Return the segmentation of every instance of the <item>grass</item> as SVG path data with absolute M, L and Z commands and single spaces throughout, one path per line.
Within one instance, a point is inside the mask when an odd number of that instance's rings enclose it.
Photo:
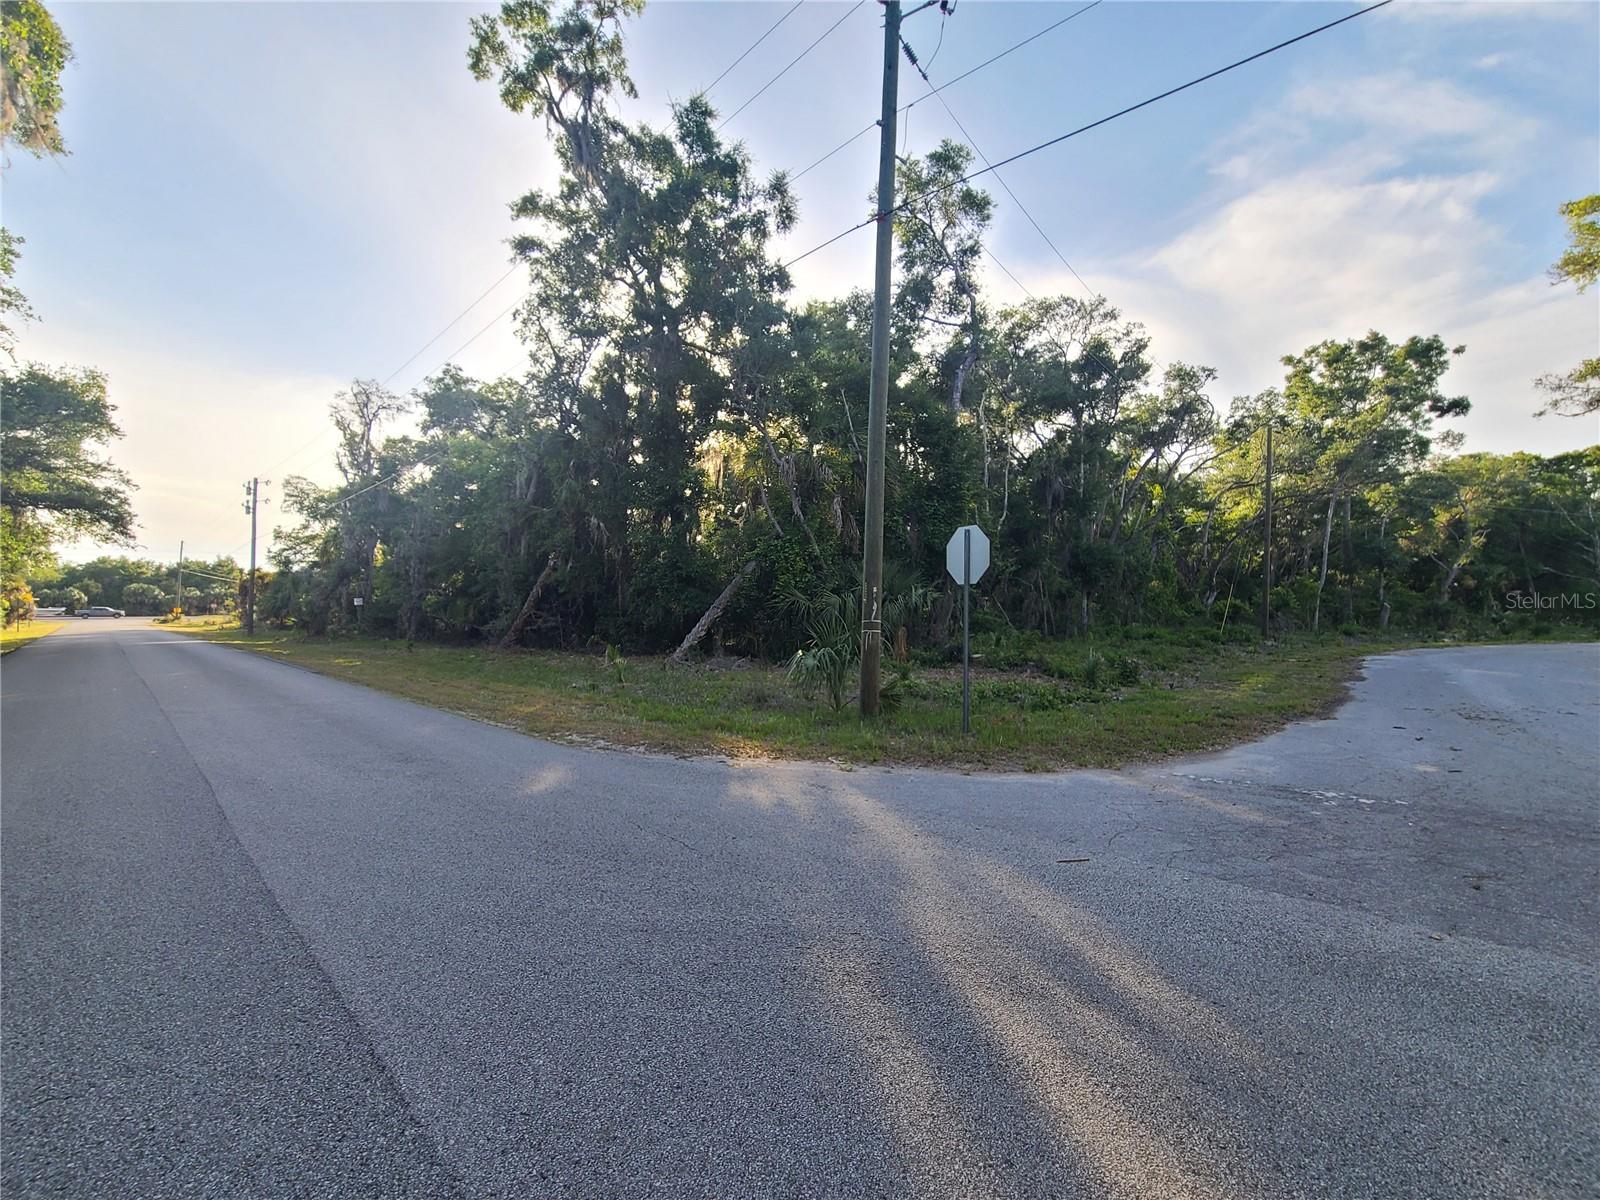
M 11 653 L 29 643 L 45 636 L 60 628 L 66 622 L 58 621 L 39 621 L 35 620 L 22 623 L 0 631 L 0 655 Z
M 1261 647 L 1252 640 L 1222 645 L 1207 634 L 1127 636 L 1097 641 L 1093 652 L 1081 641 L 1041 641 L 1022 663 L 974 667 L 972 738 L 960 734 L 960 666 L 921 667 L 903 687 L 901 706 L 872 725 L 796 693 L 777 666 L 754 664 L 733 669 L 669 668 L 661 658 L 630 657 L 621 670 L 598 654 L 515 652 L 358 638 L 313 639 L 287 631 L 260 630 L 250 638 L 229 618 L 200 618 L 171 627 L 379 690 L 551 739 L 688 753 L 1035 770 L 1070 766 L 1103 767 L 1210 750 L 1262 735 L 1289 721 L 1326 712 L 1342 698 L 1362 656 L 1409 644 L 1339 637 L 1289 638 Z

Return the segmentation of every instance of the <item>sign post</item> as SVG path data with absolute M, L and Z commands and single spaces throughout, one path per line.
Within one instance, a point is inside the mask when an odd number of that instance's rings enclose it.
M 985 533 L 977 525 L 968 525 L 958 529 L 947 544 L 947 570 L 954 580 L 962 586 L 963 630 L 963 662 L 962 733 L 970 736 L 970 588 L 986 571 L 990 561 L 990 542 Z

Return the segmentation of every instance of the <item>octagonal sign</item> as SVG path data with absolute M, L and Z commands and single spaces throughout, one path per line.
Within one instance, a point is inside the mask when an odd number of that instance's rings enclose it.
M 985 574 L 990 562 L 990 542 L 986 534 L 976 524 L 958 528 L 947 544 L 946 562 L 948 571 L 957 584 L 974 584 Z M 970 535 L 970 577 L 966 574 L 967 552 L 966 545 Z

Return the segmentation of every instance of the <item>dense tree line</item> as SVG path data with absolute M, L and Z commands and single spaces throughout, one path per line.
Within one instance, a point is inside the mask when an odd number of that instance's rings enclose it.
M 478 381 L 449 366 L 406 398 L 360 380 L 334 402 L 340 486 L 291 481 L 284 499 L 301 523 L 282 532 L 263 615 L 316 633 L 355 625 L 403 635 L 573 646 L 599 641 L 668 651 L 702 635 L 749 653 L 786 656 L 808 637 L 798 613 L 848 603 L 859 576 L 870 309 L 866 295 L 796 304 L 772 241 L 797 215 L 783 174 L 759 179 L 743 146 L 723 140 L 703 96 L 677 106 L 668 129 L 624 123 L 614 99 L 631 93 L 619 27 L 633 0 L 590 0 L 560 8 L 519 2 L 474 22 L 469 66 L 512 107 L 548 123 L 563 170 L 558 187 L 515 203 L 527 231 L 514 242 L 531 284 L 519 318 L 531 365 L 522 377 Z M 1469 407 L 1445 382 L 1455 350 L 1432 336 L 1368 336 L 1319 344 L 1285 358 L 1283 387 L 1219 407 L 1212 370 L 1196 363 L 1155 367 L 1147 334 L 1105 300 L 1046 297 L 1006 306 L 986 294 L 977 271 L 993 203 L 964 177 L 971 152 L 949 142 L 900 164 L 888 489 L 889 592 L 903 601 L 902 644 L 941 645 L 950 635 L 953 596 L 942 571 L 944 541 L 957 525 L 977 519 L 996 542 L 980 619 L 1042 634 L 1080 634 L 1114 623 L 1250 620 L 1263 584 L 1264 431 L 1275 436 L 1274 607 L 1281 628 L 1429 624 L 1504 615 L 1511 591 L 1545 598 L 1600 589 L 1600 448 L 1547 459 L 1525 454 L 1456 456 L 1448 422 Z
M 260 589 L 264 617 L 314 633 L 345 629 L 528 645 L 729 648 L 769 656 L 850 653 L 859 576 L 870 305 L 864 294 L 798 303 L 774 242 L 798 217 L 785 175 L 759 176 L 742 146 L 725 141 L 703 96 L 677 106 L 666 129 L 623 121 L 616 100 L 631 94 L 621 28 L 642 0 L 521 0 L 473 21 L 468 66 L 511 108 L 547 125 L 563 171 L 556 187 L 515 202 L 526 231 L 513 245 L 530 281 L 519 319 L 531 366 L 518 377 L 478 381 L 449 366 L 404 398 L 361 379 L 334 400 L 339 486 L 289 480 L 283 497 L 299 523 L 278 533 L 274 577 Z M 1203 364 L 1156 365 L 1147 334 L 1103 298 L 1039 297 L 1008 306 L 986 293 L 979 270 L 994 202 L 969 180 L 971 150 L 951 141 L 899 163 L 886 548 L 896 650 L 949 644 L 955 599 L 942 570 L 943 541 L 959 524 L 976 519 L 994 538 L 994 566 L 981 589 L 978 624 L 1042 635 L 1079 635 L 1119 624 L 1251 621 L 1264 586 L 1264 434 L 1272 428 L 1276 453 L 1272 602 L 1278 628 L 1418 627 L 1557 616 L 1592 621 L 1600 574 L 1600 448 L 1559 456 L 1460 454 L 1448 422 L 1468 409 L 1446 380 L 1456 349 L 1425 335 L 1329 341 L 1285 357 L 1282 387 L 1224 404 Z M 104 456 L 119 432 L 103 375 L 91 370 L 14 363 L 0 373 L 0 580 L 8 622 L 39 600 L 162 612 L 178 600 L 174 567 L 113 557 L 61 568 L 52 546 L 79 536 L 126 542 L 132 537 L 131 483 Z M 65 154 L 56 122 L 69 46 L 38 2 L 6 5 L 4 143 L 37 154 Z M 1572 243 L 1552 274 L 1583 289 L 1597 279 L 1600 197 L 1564 205 Z M 238 566 L 222 559 L 191 571 L 184 597 L 191 612 L 236 606 Z M 1542 380 L 1550 414 L 1594 414 L 1593 360 Z M 15 322 L 34 315 L 10 281 L 22 240 L 0 229 L 0 350 L 12 355 Z
M 184 612 L 192 614 L 211 614 L 236 611 L 241 597 L 242 571 L 231 558 L 185 562 L 180 576 L 180 566 L 121 556 L 102 556 L 80 564 L 63 564 L 51 559 L 36 566 L 27 580 L 36 606 L 63 608 L 70 614 L 85 606 L 103 605 L 121 609 L 133 615 L 160 615 L 179 607 L 180 595 Z

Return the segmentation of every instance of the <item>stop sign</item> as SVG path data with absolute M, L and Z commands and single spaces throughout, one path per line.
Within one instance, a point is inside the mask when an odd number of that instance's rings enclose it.
M 958 528 L 947 544 L 946 562 L 948 572 L 957 584 L 974 584 L 985 574 L 990 562 L 990 542 L 986 534 L 976 524 Z M 967 569 L 970 561 L 970 577 Z

